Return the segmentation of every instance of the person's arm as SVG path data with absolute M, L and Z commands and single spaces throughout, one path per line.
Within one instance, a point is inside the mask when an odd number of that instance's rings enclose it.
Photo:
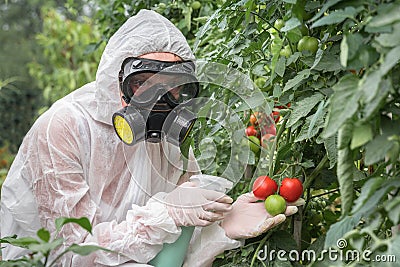
M 37 128 L 36 140 L 31 140 L 32 146 L 26 163 L 33 177 L 33 193 L 37 202 L 39 215 L 42 226 L 54 233 L 55 229 L 54 220 L 59 217 L 87 217 L 93 225 L 93 236 L 89 235 L 86 231 L 75 224 L 68 224 L 63 227 L 60 235 L 66 239 L 66 246 L 73 243 L 96 244 L 121 253 L 116 254 L 99 251 L 87 257 L 74 256 L 72 260 L 74 265 L 89 266 L 94 262 L 112 266 L 129 261 L 145 263 L 152 259 L 161 249 L 164 242 L 174 242 L 179 236 L 180 230 L 169 215 L 165 205 L 156 201 L 150 201 L 146 206 L 140 207 L 132 204 L 132 209 L 128 211 L 125 220 L 118 223 L 114 221 L 98 223 L 96 216 L 101 213 L 92 198 L 89 186 L 86 182 L 81 153 L 84 148 L 81 139 L 88 138 L 77 119 L 68 115 L 68 109 L 56 113 L 52 116 L 41 120 Z M 71 254 L 62 259 L 62 266 L 69 266 L 71 259 Z M 100 184 L 103 177 L 98 176 Z M 61 252 L 62 248 L 56 252 Z

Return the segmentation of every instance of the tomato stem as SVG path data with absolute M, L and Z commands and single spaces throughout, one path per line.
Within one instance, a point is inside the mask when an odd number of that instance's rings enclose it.
M 326 153 L 324 156 L 312 173 L 307 177 L 305 177 L 305 180 L 303 184 L 304 189 L 307 189 L 315 179 L 322 170 L 325 165 L 328 161 L 328 158 Z
M 272 234 L 275 230 L 276 229 L 270 229 L 268 232 L 263 238 L 260 242 L 255 251 L 253 255 L 252 260 L 250 266 L 251 267 L 253 266 L 256 259 L 259 251 L 261 248 L 265 243 L 267 239 L 269 239 Z
M 272 177 L 274 173 L 274 166 L 275 168 L 273 157 L 274 159 L 274 153 L 276 149 L 277 144 L 279 139 L 286 127 L 285 127 L 288 120 L 288 116 L 286 116 L 283 121 L 282 125 L 280 126 L 276 136 L 273 143 L 272 147 L 269 154 L 269 161 L 270 159 L 269 166 L 269 176 Z

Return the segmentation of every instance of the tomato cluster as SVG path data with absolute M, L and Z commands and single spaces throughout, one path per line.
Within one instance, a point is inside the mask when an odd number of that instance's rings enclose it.
M 265 207 L 268 213 L 273 216 L 283 213 L 286 209 L 286 201 L 291 202 L 298 200 L 301 196 L 303 192 L 303 187 L 302 183 L 299 179 L 295 178 L 289 178 L 287 177 L 282 180 L 279 190 L 279 194 L 276 194 L 278 190 L 278 185 L 276 181 L 267 176 L 260 176 L 254 181 L 252 189 L 254 196 L 257 198 L 265 201 Z
M 255 153 L 258 153 L 260 145 L 266 148 L 268 143 L 276 134 L 276 128 L 274 124 L 269 122 L 269 120 L 266 114 L 261 112 L 255 112 L 250 115 L 249 126 L 246 128 L 245 133 L 249 140 L 251 150 Z M 276 123 L 279 118 L 279 114 L 280 113 L 276 114 L 277 118 L 274 118 Z M 271 119 L 274 116 L 271 112 Z M 254 146 L 257 145 L 257 148 Z

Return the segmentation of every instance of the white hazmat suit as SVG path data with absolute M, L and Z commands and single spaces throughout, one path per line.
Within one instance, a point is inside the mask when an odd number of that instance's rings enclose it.
M 182 176 L 180 152 L 178 148 L 166 143 L 149 143 L 143 142 L 131 147 L 124 145 L 118 138 L 111 123 L 113 113 L 121 108 L 118 79 L 118 73 L 124 58 L 138 56 L 152 52 L 170 52 L 186 60 L 195 59 L 184 37 L 178 29 L 165 18 L 152 11 L 142 10 L 136 15 L 127 20 L 108 42 L 99 64 L 95 82 L 86 85 L 58 101 L 36 121 L 24 140 L 2 187 L 1 202 L 1 236 L 35 236 L 37 230 L 43 227 L 55 232 L 54 220 L 59 217 L 87 217 L 93 225 L 93 235 L 88 234 L 85 230 L 74 224 L 66 224 L 60 234 L 66 239 L 66 246 L 73 243 L 84 244 L 95 244 L 123 253 L 115 254 L 103 252 L 96 252 L 86 257 L 68 254 L 60 261 L 61 266 L 145 266 L 161 249 L 164 242 L 173 243 L 180 235 L 180 230 L 169 215 L 165 205 L 153 196 L 163 197 L 161 192 L 170 192 L 180 183 L 188 179 L 191 173 L 198 172 L 197 165 L 194 160 L 190 161 L 189 172 Z M 240 242 L 226 237 L 223 229 L 216 223 L 209 226 L 196 229 L 184 266 L 210 266 L 214 256 L 226 249 L 231 249 L 240 246 Z M 2 252 L 4 259 L 16 258 L 27 252 L 7 245 Z

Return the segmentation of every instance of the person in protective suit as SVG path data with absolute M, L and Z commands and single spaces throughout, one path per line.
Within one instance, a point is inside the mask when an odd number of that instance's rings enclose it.
M 216 255 L 226 250 L 236 248 L 243 244 L 242 239 L 256 236 L 285 220 L 285 215 L 270 216 L 251 193 L 242 195 L 232 205 L 232 199 L 223 193 L 200 188 L 188 180 L 191 175 L 200 171 L 191 152 L 187 169 L 183 175 L 180 149 L 173 143 L 182 141 L 181 133 L 171 133 L 170 139 L 158 136 L 156 118 L 153 127 L 146 122 L 136 125 L 134 119 L 138 117 L 155 117 L 168 120 L 164 115 L 142 106 L 136 107 L 130 102 L 146 104 L 156 101 L 158 106 L 167 106 L 164 112 L 185 101 L 185 96 L 194 97 L 198 94 L 195 81 L 188 82 L 189 86 L 171 84 L 170 76 L 165 80 L 157 80 L 146 87 L 151 94 L 146 94 L 138 88 L 159 70 L 172 68 L 171 75 L 183 71 L 185 77 L 193 78 L 191 64 L 195 59 L 182 33 L 167 19 L 152 11 L 142 10 L 136 15 L 128 19 L 109 40 L 98 67 L 95 81 L 87 84 L 58 101 L 37 120 L 25 137 L 2 188 L 1 197 L 1 236 L 35 236 L 37 230 L 43 227 L 55 233 L 55 219 L 59 217 L 87 217 L 93 225 L 92 236 L 76 224 L 66 224 L 59 234 L 66 239 L 64 246 L 72 244 L 97 244 L 120 254 L 98 251 L 84 257 L 68 253 L 60 259 L 61 266 L 144 266 L 159 253 L 165 243 L 172 243 L 180 236 L 182 226 L 197 226 L 183 266 L 210 266 Z M 28 253 L 22 249 L 6 245 L 2 252 L 3 259 L 14 259 Z M 187 118 L 181 126 L 184 131 L 193 120 L 178 112 L 171 119 L 173 125 L 182 117 Z M 131 134 L 119 126 L 134 123 Z M 288 206 L 285 214 L 290 215 L 297 211 L 296 206 Z M 136 75 L 147 63 L 148 69 Z M 133 140 L 125 136 L 136 138 L 133 146 L 128 144 Z

